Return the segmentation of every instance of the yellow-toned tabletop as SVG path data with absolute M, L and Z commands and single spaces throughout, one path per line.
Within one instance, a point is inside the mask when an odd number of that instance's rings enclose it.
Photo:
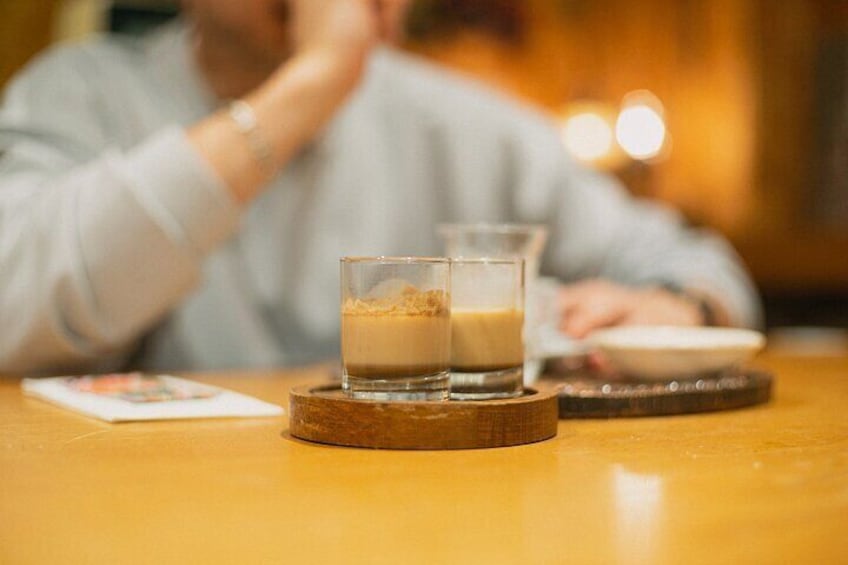
M 522 446 L 460 451 L 394 451 L 335 447 L 299 441 L 289 435 L 287 418 L 105 424 L 23 396 L 17 378 L 0 379 L 0 563 L 806 563 L 845 563 L 848 549 L 848 358 L 805 358 L 766 353 L 754 363 L 776 376 L 772 402 L 740 410 L 670 417 L 600 420 L 561 420 L 556 438 Z M 288 389 L 324 379 L 324 368 L 269 372 L 191 375 L 199 380 L 230 388 L 288 407 Z

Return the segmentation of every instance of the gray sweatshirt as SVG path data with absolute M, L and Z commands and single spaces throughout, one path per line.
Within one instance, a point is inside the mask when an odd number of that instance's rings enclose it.
M 400 53 L 382 49 L 372 60 L 364 83 L 319 139 L 301 152 L 258 199 L 245 208 L 236 204 L 221 180 L 186 140 L 185 129 L 219 107 L 191 61 L 186 30 L 177 23 L 143 39 L 105 38 L 52 50 L 29 66 L 7 89 L 0 120 L 0 372 L 106 371 L 131 365 L 147 369 L 205 369 L 294 365 L 338 356 L 339 257 L 346 255 L 434 255 L 442 251 L 434 229 L 437 222 L 504 221 L 546 224 L 551 232 L 541 271 L 566 281 L 599 276 L 634 285 L 667 282 L 703 289 L 723 299 L 738 325 L 757 325 L 759 308 L 755 292 L 730 247 L 714 234 L 687 229 L 674 210 L 631 198 L 611 177 L 580 168 L 565 155 L 556 130 L 545 118 L 465 79 Z

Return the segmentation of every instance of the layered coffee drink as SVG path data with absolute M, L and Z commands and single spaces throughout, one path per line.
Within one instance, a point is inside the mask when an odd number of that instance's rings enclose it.
M 522 259 L 457 258 L 452 260 L 451 284 L 452 294 L 451 330 L 452 336 L 450 395 L 454 400 L 482 400 L 520 396 L 523 392 L 524 347 L 523 342 L 524 310 L 523 263 Z
M 341 317 L 342 354 L 345 373 L 350 377 L 364 379 L 398 380 L 416 376 L 432 375 L 447 372 L 450 362 L 450 303 L 448 294 L 441 290 L 423 291 L 409 284 L 395 295 L 389 297 L 367 298 L 349 298 L 342 304 Z
M 522 336 L 524 317 L 523 310 L 507 309 L 477 310 L 454 308 L 451 315 L 452 338 L 451 353 L 451 369 L 458 372 L 477 373 L 499 371 L 523 366 L 524 350 Z

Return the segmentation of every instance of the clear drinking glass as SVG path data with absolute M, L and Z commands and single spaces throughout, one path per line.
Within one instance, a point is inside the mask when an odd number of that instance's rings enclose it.
M 442 258 L 392 257 L 341 258 L 341 347 L 343 369 L 342 388 L 350 396 L 361 399 L 393 401 L 411 400 L 445 400 L 449 398 L 449 372 L 451 340 L 450 313 L 450 261 Z
M 459 400 L 479 400 L 520 396 L 523 391 L 524 346 L 523 341 L 524 309 L 524 259 L 452 259 L 451 290 L 451 398 Z
M 535 289 L 539 271 L 539 264 L 547 239 L 548 231 L 546 226 L 537 224 L 483 223 L 459 224 L 442 224 L 437 227 L 437 232 L 443 240 L 446 254 L 452 258 L 504 258 L 508 259 L 521 258 L 525 263 L 525 301 L 526 313 L 524 327 L 525 359 L 524 370 L 524 383 L 533 383 L 540 374 L 543 361 L 537 353 L 539 349 L 541 320 L 537 314 L 544 308 L 556 307 L 540 304 Z

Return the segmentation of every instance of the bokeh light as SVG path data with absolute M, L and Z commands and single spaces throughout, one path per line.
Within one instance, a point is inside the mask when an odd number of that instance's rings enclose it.
M 583 112 L 571 116 L 565 119 L 562 129 L 563 140 L 567 149 L 576 159 L 586 162 L 596 162 L 609 155 L 613 147 L 613 134 L 611 124 L 599 114 L 592 112 Z
M 662 105 L 654 95 L 647 91 L 637 91 L 626 96 L 616 123 L 615 136 L 618 143 L 627 154 L 634 159 L 643 161 L 652 159 L 662 154 L 666 139 L 666 129 Z

